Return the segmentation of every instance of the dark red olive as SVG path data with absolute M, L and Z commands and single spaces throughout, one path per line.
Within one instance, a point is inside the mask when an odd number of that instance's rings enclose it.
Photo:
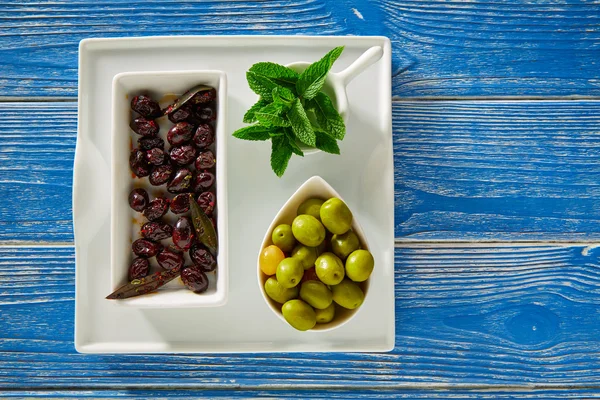
M 131 109 L 144 117 L 148 119 L 153 119 L 158 117 L 162 115 L 162 112 L 158 104 L 154 101 L 148 96 L 144 95 L 140 95 L 134 97 L 131 102 Z
M 133 131 L 138 134 L 142 136 L 149 137 L 156 136 L 159 131 L 159 126 L 154 120 L 150 120 L 143 117 L 139 117 L 134 119 L 130 126 Z
M 183 106 L 168 115 L 168 117 L 171 122 L 176 123 L 189 120 L 189 119 L 192 115 L 192 110 L 191 105 L 183 105 Z
M 169 180 L 173 174 L 174 169 L 172 165 L 168 164 L 153 167 L 152 171 L 149 177 L 150 183 L 155 186 L 159 186 L 169 181 Z
M 191 259 L 195 266 L 206 272 L 210 272 L 216 269 L 217 265 L 216 261 L 213 255 L 201 245 L 198 243 L 193 243 L 189 251 L 190 260 Z
M 194 164 L 196 169 L 198 170 L 209 169 L 215 166 L 216 162 L 215 156 L 214 155 L 212 151 L 208 150 L 201 152 L 197 157 Z
M 200 149 L 205 149 L 214 143 L 214 130 L 212 126 L 207 124 L 200 124 L 197 128 L 193 138 L 195 145 Z
M 169 155 L 172 161 L 177 164 L 182 166 L 187 165 L 191 163 L 195 160 L 196 156 L 196 149 L 193 145 L 189 144 L 184 144 L 184 145 L 172 147 L 170 150 Z
M 133 189 L 130 193 L 128 198 L 130 207 L 134 210 L 140 212 L 144 210 L 148 205 L 149 201 L 148 193 L 143 189 L 139 188 L 137 189 Z
M 211 89 L 199 92 L 192 97 L 189 101 L 190 104 L 203 104 L 211 102 L 215 100 L 216 98 L 216 90 L 213 88 Z
M 214 174 L 208 171 L 201 171 L 197 173 L 197 174 L 194 180 L 193 189 L 196 192 L 201 192 L 210 189 L 213 185 L 215 181 L 215 177 Z
M 148 206 L 144 209 L 143 214 L 148 220 L 153 221 L 158 219 L 165 215 L 169 208 L 169 203 L 168 199 L 162 197 L 158 197 L 150 202 Z
M 159 165 L 163 164 L 165 159 L 165 155 L 164 150 L 163 150 L 159 148 L 154 148 L 147 151 L 146 152 L 146 158 L 149 163 L 155 165 Z
M 143 237 L 154 241 L 158 241 L 172 237 L 173 230 L 172 226 L 167 223 L 160 221 L 152 221 L 144 224 L 141 229 L 141 234 Z
M 181 214 L 187 212 L 190 208 L 189 197 L 189 193 L 182 193 L 177 195 L 171 200 L 170 207 L 171 212 L 175 214 Z
M 193 179 L 193 175 L 191 171 L 187 168 L 181 168 L 176 171 L 173 177 L 167 186 L 167 190 L 171 193 L 180 193 L 184 192 L 189 191 L 192 184 Z
M 194 126 L 187 122 L 177 122 L 174 126 L 170 128 L 167 134 L 167 140 L 171 145 L 176 146 L 183 144 L 191 140 L 193 136 L 194 132 Z
M 131 281 L 135 279 L 140 279 L 145 277 L 148 275 L 150 266 L 148 261 L 146 258 L 138 257 L 133 260 L 130 266 L 128 273 L 128 279 Z
M 133 149 L 130 154 L 129 163 L 132 172 L 138 177 L 144 177 L 149 175 L 150 171 L 150 166 L 147 160 L 146 161 L 145 153 L 137 149 Z
M 216 120 L 216 113 L 214 105 L 200 105 L 193 109 L 194 110 L 193 115 L 203 123 L 207 123 Z
M 163 139 L 159 137 L 145 137 L 147 138 L 142 138 L 138 139 L 138 144 L 140 148 L 141 149 L 146 151 L 151 149 L 156 148 L 164 149 L 165 144 Z
M 170 270 L 183 267 L 184 262 L 183 254 L 179 252 L 170 247 L 166 247 L 156 255 L 157 262 L 163 269 Z
M 194 228 L 191 220 L 187 217 L 180 217 L 174 226 L 172 236 L 174 245 L 183 250 L 188 250 L 192 244 L 194 240 Z
M 200 194 L 197 199 L 197 203 L 206 215 L 211 216 L 213 212 L 216 205 L 216 195 L 212 192 L 208 191 Z
M 194 267 L 185 267 L 181 272 L 180 276 L 182 281 L 187 288 L 192 291 L 196 293 L 201 293 L 207 290 L 209 285 L 208 278 L 205 273 Z
M 147 239 L 140 238 L 132 243 L 132 249 L 135 254 L 140 257 L 146 257 L 146 258 L 155 256 L 163 247 L 160 243 L 157 243 Z

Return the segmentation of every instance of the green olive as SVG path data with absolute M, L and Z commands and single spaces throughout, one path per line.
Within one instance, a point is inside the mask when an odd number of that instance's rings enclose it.
M 309 215 L 304 214 L 296 217 L 292 224 L 292 231 L 295 238 L 301 243 L 310 247 L 316 247 L 320 245 L 325 238 L 325 229 L 319 220 Z
M 301 280 L 304 274 L 304 270 L 298 259 L 293 258 L 289 257 L 281 261 L 277 267 L 276 274 L 277 280 L 282 287 L 287 288 L 291 288 L 297 286 Z
M 370 276 L 374 268 L 374 259 L 371 253 L 366 250 L 356 250 L 349 255 L 346 261 L 345 267 L 346 269 L 346 274 L 352 281 L 359 282 L 366 281 Z
M 302 283 L 299 294 L 300 294 L 300 298 L 316 309 L 324 309 L 331 305 L 332 301 L 332 294 L 325 284 L 318 281 L 310 280 Z
M 345 260 L 352 252 L 360 248 L 360 243 L 357 235 L 351 230 L 350 230 L 345 233 L 340 235 L 334 235 L 331 240 L 331 245 L 333 253 L 335 254 L 343 260 Z
M 316 325 L 316 315 L 313 308 L 302 300 L 295 299 L 287 301 L 282 307 L 282 314 L 288 323 L 297 330 L 304 331 L 311 329 Z
M 317 198 L 312 198 L 305 201 L 298 207 L 297 211 L 297 215 L 307 214 L 312 216 L 320 220 L 320 209 L 325 200 Z
M 328 323 L 332 321 L 335 315 L 335 304 L 332 302 L 327 308 L 323 309 L 315 309 L 316 319 L 317 323 L 320 324 Z
M 363 303 L 364 299 L 364 294 L 361 288 L 357 284 L 353 282 L 349 279 L 345 279 L 337 285 L 331 287 L 333 295 L 333 301 L 339 305 L 345 308 L 350 309 L 354 309 L 359 307 Z
M 272 236 L 272 240 L 273 244 L 280 248 L 283 252 L 291 252 L 293 249 L 296 243 L 292 230 L 291 226 L 287 224 L 281 224 L 276 227 L 273 231 Z
M 292 299 L 297 298 L 299 292 L 298 287 L 286 288 L 279 284 L 276 278 L 270 277 L 265 283 L 264 287 L 267 294 L 271 299 L 278 303 L 283 304 L 288 301 Z
M 318 278 L 325 284 L 330 285 L 336 285 L 341 282 L 345 275 L 344 263 L 334 254 L 329 252 L 326 252 L 317 258 L 315 263 L 315 267 Z
M 293 249 L 292 253 L 292 257 L 296 258 L 300 261 L 302 265 L 305 270 L 309 269 L 315 265 L 315 262 L 318 256 L 316 247 L 310 247 L 300 244 Z
M 320 211 L 321 221 L 328 230 L 334 234 L 340 235 L 346 233 L 351 228 L 352 220 L 352 213 L 346 204 L 338 198 L 331 198 L 321 205 Z

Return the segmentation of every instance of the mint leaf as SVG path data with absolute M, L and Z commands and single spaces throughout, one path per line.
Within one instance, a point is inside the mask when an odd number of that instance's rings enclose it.
M 259 125 L 252 125 L 239 129 L 233 133 L 233 136 L 239 139 L 255 141 L 262 141 L 267 140 L 271 138 L 270 133 L 275 129 Z
M 292 154 L 292 150 L 285 136 L 282 136 L 273 137 L 272 142 L 271 165 L 272 169 L 279 178 L 284 174 Z
M 344 48 L 343 46 L 335 48 L 328 53 L 320 60 L 312 64 L 300 75 L 296 84 L 296 88 L 298 95 L 311 100 L 317 93 L 320 92 L 323 86 L 327 75 L 333 64 L 341 54 Z
M 314 112 L 320 126 L 323 130 L 334 138 L 339 140 L 343 140 L 346 130 L 344 122 L 341 116 L 335 108 L 330 98 L 325 93 L 319 92 L 310 102 L 310 107 Z
M 291 126 L 288 120 L 282 117 L 284 110 L 285 106 L 281 104 L 277 103 L 271 103 L 261 109 L 254 114 L 261 125 L 267 126 L 271 126 L 284 127 Z
M 272 97 L 274 102 L 278 104 L 282 104 L 289 108 L 296 97 L 292 91 L 283 87 L 275 87 L 272 92 Z
M 336 141 L 336 140 L 324 132 L 319 131 L 315 131 L 316 137 L 316 145 L 315 147 L 319 149 L 328 153 L 335 154 L 340 154 L 340 150 Z
M 287 114 L 288 119 L 295 135 L 301 142 L 309 146 L 315 147 L 316 137 L 310 122 L 302 105 L 299 99 L 296 98 Z
M 245 73 L 250 89 L 263 98 L 268 101 L 272 101 L 272 92 L 274 88 L 278 86 L 278 84 L 274 82 L 269 78 L 259 74 L 249 71 Z
M 243 118 L 243 122 L 246 123 L 252 123 L 256 121 L 257 120 L 255 117 L 255 112 L 259 110 L 269 104 L 268 100 L 261 99 L 255 103 L 245 114 Z
M 294 87 L 298 79 L 299 74 L 291 69 L 282 65 L 270 62 L 260 62 L 253 65 L 253 66 L 248 70 L 252 72 L 263 76 L 269 78 L 280 85 L 285 86 Z
M 287 129 L 285 131 L 285 135 L 291 148 L 292 152 L 300 156 L 304 156 L 304 154 L 296 142 L 296 139 L 294 135 L 291 130 Z
M 260 124 L 267 126 L 280 127 L 287 127 L 291 125 L 288 120 L 278 115 L 268 113 L 264 113 L 260 111 L 255 114 Z

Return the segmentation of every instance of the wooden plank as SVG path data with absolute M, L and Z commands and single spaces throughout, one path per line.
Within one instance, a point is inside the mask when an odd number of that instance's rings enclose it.
M 401 73 L 394 81 L 393 94 L 404 97 L 443 96 L 568 96 L 577 95 L 598 96 L 600 92 L 600 73 L 596 64 L 600 57 L 600 14 L 597 3 L 577 0 L 554 2 L 516 2 L 506 1 L 474 2 L 435 0 L 375 0 L 387 32 L 394 43 L 396 52 L 397 72 Z
M 349 390 L 329 389 L 325 390 L 287 389 L 253 390 L 196 390 L 192 389 L 176 390 L 161 389 L 157 390 L 140 390 L 136 389 L 120 390 L 40 390 L 0 392 L 3 398 L 9 398 L 13 397 L 22 398 L 40 397 L 47 398 L 92 398 L 145 399 L 158 397 L 168 399 L 173 398 L 182 399 L 215 398 L 222 399 L 240 398 L 247 399 L 252 398 L 285 399 L 386 399 L 479 399 L 483 398 L 492 399 L 588 399 L 600 397 L 600 391 L 593 389 L 529 389 L 525 388 L 507 389 L 479 389 L 475 390 L 463 389 L 447 389 L 437 390 L 428 388 L 426 389 L 393 389 Z
M 76 140 L 77 108 L 76 103 L 0 103 L 0 191 L 4 204 L 0 209 L 0 241 L 73 241 L 71 201 L 73 161 Z
M 396 198 L 396 236 L 408 240 L 597 240 L 600 236 L 600 130 L 600 102 L 544 102 L 463 102 L 397 102 L 394 106 L 394 141 Z
M 597 311 L 600 304 L 600 248 L 547 246 L 541 247 L 426 247 L 415 245 L 396 249 L 396 347 L 393 352 L 384 354 L 321 353 L 212 355 L 76 355 L 73 346 L 73 310 L 74 280 L 73 249 L 68 247 L 0 247 L 0 388 L 28 390 L 43 388 L 54 390 L 115 390 L 165 388 L 211 389 L 244 388 L 265 390 L 293 388 L 297 390 L 331 388 L 395 389 L 431 386 L 439 388 L 520 385 L 528 387 L 598 388 L 600 377 L 600 340 L 597 334 Z
M 553 102 L 464 102 L 395 102 L 393 110 L 396 195 L 396 236 L 402 240 L 597 240 L 600 236 L 600 163 L 600 134 L 600 101 Z M 72 242 L 71 217 L 72 167 L 76 134 L 76 103 L 61 103 L 0 103 L 0 193 L 6 194 L 8 205 L 0 208 L 0 242 L 27 241 Z
M 394 0 L 292 0 L 256 1 L 250 0 L 173 3 L 161 1 L 133 2 L 121 0 L 101 3 L 87 0 L 49 2 L 4 0 L 0 4 L 0 96 L 77 96 L 77 45 L 82 38 L 154 35 L 261 34 L 386 35 L 394 41 L 394 95 L 404 97 L 441 96 L 569 96 L 573 95 L 596 96 L 600 94 L 600 73 L 596 64 L 600 56 L 600 35 L 598 6 L 592 2 L 569 0 L 560 3 L 522 4 L 499 2 L 476 3 L 416 0 L 398 2 Z

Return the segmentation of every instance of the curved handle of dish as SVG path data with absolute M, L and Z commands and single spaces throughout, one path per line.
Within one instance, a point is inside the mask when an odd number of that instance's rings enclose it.
M 381 46 L 373 46 L 366 51 L 356 60 L 348 67 L 344 70 L 337 74 L 345 86 L 347 85 L 357 76 L 380 59 L 383 55 L 383 50 Z

